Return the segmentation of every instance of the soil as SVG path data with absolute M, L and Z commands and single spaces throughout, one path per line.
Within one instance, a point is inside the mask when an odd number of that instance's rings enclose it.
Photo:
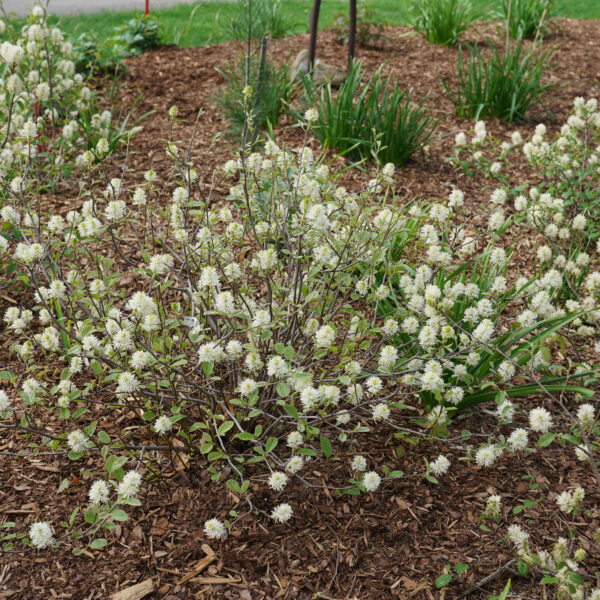
M 148 587 L 147 599 L 179 600 L 216 598 L 249 600 L 276 599 L 461 598 L 488 575 L 496 574 L 468 597 L 482 599 L 501 592 L 509 576 L 517 598 L 553 598 L 552 588 L 546 590 L 516 572 L 513 550 L 504 538 L 507 524 L 522 523 L 531 532 L 533 545 L 546 546 L 567 530 L 552 501 L 556 494 L 577 482 L 587 489 L 585 532 L 600 526 L 600 499 L 594 478 L 557 443 L 544 451 L 501 460 L 488 471 L 461 460 L 452 443 L 409 445 L 385 429 L 356 439 L 339 462 L 316 459 L 310 464 L 310 489 L 298 484 L 285 494 L 294 500 L 294 517 L 288 524 L 278 525 L 262 514 L 241 517 L 225 541 L 208 540 L 202 530 L 206 518 L 226 519 L 232 509 L 243 515 L 246 502 L 223 486 L 211 485 L 206 463 L 186 474 L 165 469 L 160 479 L 145 476 L 141 507 L 130 511 L 131 517 L 107 536 L 108 547 L 74 557 L 67 543 L 51 551 L 15 551 L 0 555 L 0 598 L 38 600 L 51 598 L 102 599 L 141 583 Z M 190 140 L 198 110 L 203 109 L 192 147 L 191 159 L 206 173 L 235 155 L 236 143 L 226 137 L 214 138 L 227 127 L 214 102 L 225 79 L 214 69 L 235 58 L 240 49 L 234 42 L 206 48 L 163 47 L 126 61 L 127 70 L 118 96 L 127 110 L 142 93 L 133 114 L 156 113 L 143 121 L 128 158 L 128 181 L 135 181 L 148 167 L 165 174 L 170 166 L 162 144 L 169 134 L 167 110 L 177 104 L 181 121 L 174 139 Z M 436 118 L 444 118 L 426 155 L 413 158 L 396 173 L 399 201 L 445 196 L 458 177 L 444 159 L 451 152 L 456 132 L 469 129 L 471 122 L 456 118 L 441 85 L 440 75 L 453 84 L 458 50 L 430 45 L 405 28 L 387 28 L 388 42 L 377 48 L 358 48 L 358 55 L 370 74 L 380 65 L 404 87 L 413 87 L 416 100 L 426 98 Z M 0 514 L 4 520 L 17 522 L 16 532 L 22 532 L 37 518 L 57 523 L 68 519 L 73 506 L 85 506 L 90 481 L 85 471 L 96 467 L 97 456 L 83 466 L 58 453 L 26 459 L 14 456 L 24 441 L 11 433 L 0 438 Z M 559 86 L 519 129 L 525 137 L 542 120 L 553 134 L 567 118 L 574 96 L 593 97 L 600 82 L 600 21 L 557 20 L 546 42 L 558 48 L 547 78 Z M 322 486 L 342 479 L 341 468 L 359 451 L 372 463 L 402 470 L 406 477 L 386 482 L 378 493 L 358 497 L 334 494 Z M 466 415 L 459 426 L 472 432 L 475 447 L 494 430 L 496 420 L 482 411 Z M 346 61 L 345 50 L 330 31 L 319 35 L 318 58 L 343 68 Z M 424 471 L 423 457 L 432 460 L 442 451 L 452 460 L 452 468 L 437 485 L 415 475 Z M 271 42 L 270 53 L 283 61 L 308 45 L 306 34 Z M 501 493 L 506 517 L 499 523 L 479 520 L 489 493 Z M 279 145 L 300 146 L 302 133 L 285 118 L 274 131 Z M 459 183 L 474 206 L 483 203 L 488 182 L 478 177 Z M 266 513 L 285 498 L 256 485 L 252 502 Z M 448 567 L 461 563 L 469 567 L 439 591 L 434 581 Z M 517 126 L 491 120 L 487 129 L 500 138 L 507 137 Z M 591 539 L 586 572 L 600 570 L 600 553 Z M 470 41 L 497 34 L 489 25 L 476 25 L 467 36 Z M 348 187 L 361 185 L 370 175 L 356 170 L 345 174 L 344 182 Z M 65 213 L 76 194 L 66 188 L 53 209 Z M 519 239 L 518 246 L 524 266 L 532 258 L 529 240 Z M 0 365 L 9 365 L 8 341 L 0 339 Z M 21 300 L 9 293 L 1 299 L 0 311 Z M 511 512 L 526 500 L 535 502 L 529 507 Z M 120 598 L 138 599 L 132 588 Z M 58 494 L 59 485 L 67 478 L 69 487 Z M 106 431 L 119 425 L 104 423 Z

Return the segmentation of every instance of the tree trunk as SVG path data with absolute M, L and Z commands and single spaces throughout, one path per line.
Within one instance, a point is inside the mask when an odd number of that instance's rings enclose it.
M 321 0 L 314 0 L 313 6 L 310 17 L 310 30 L 309 53 L 309 72 L 312 72 L 314 64 L 316 51 L 317 33 L 318 21 L 319 17 Z
M 349 24 L 348 43 L 348 71 L 350 71 L 351 65 L 353 60 L 355 56 L 355 44 L 357 24 L 357 0 L 350 0 Z

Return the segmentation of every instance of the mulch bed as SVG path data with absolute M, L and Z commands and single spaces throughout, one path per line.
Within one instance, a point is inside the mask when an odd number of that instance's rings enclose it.
M 342 480 L 350 456 L 359 452 L 367 456 L 370 464 L 402 470 L 408 477 L 385 483 L 376 495 L 338 496 L 322 488 L 289 487 L 284 497 L 256 485 L 252 498 L 256 506 L 267 512 L 290 496 L 296 511 L 290 524 L 277 525 L 263 515 L 242 517 L 224 542 L 208 541 L 201 528 L 208 517 L 228 518 L 229 511 L 246 512 L 245 501 L 225 488 L 212 484 L 204 463 L 186 475 L 167 473 L 161 482 L 145 477 L 141 508 L 130 511 L 132 517 L 107 536 L 109 547 L 74 558 L 66 545 L 49 552 L 30 551 L 2 555 L 0 562 L 0 598 L 38 600 L 51 598 L 100 599 L 152 578 L 155 590 L 145 598 L 173 600 L 216 598 L 252 600 L 271 599 L 459 598 L 471 586 L 507 563 L 514 555 L 504 536 L 507 524 L 522 523 L 531 533 L 536 546 L 567 533 L 552 503 L 543 501 L 513 517 L 509 510 L 528 499 L 537 501 L 576 482 L 594 491 L 595 480 L 563 449 L 553 446 L 541 452 L 503 460 L 487 471 L 458 460 L 463 455 L 448 444 L 404 444 L 383 430 L 354 439 L 339 462 L 314 460 L 307 471 L 314 486 Z M 119 96 L 126 108 L 142 93 L 135 115 L 156 110 L 133 140 L 125 183 L 133 183 L 150 167 L 166 178 L 170 164 L 162 145 L 168 134 L 167 109 L 176 104 L 183 123 L 176 128 L 175 139 L 189 140 L 199 108 L 203 109 L 192 148 L 192 160 L 206 173 L 235 155 L 235 142 L 223 137 L 211 146 L 212 138 L 227 127 L 214 102 L 225 81 L 214 69 L 235 58 L 240 49 L 234 42 L 206 48 L 163 47 L 129 60 Z M 436 118 L 444 118 L 427 156 L 414 158 L 396 173 L 399 200 L 445 196 L 458 179 L 444 159 L 452 151 L 455 132 L 468 129 L 472 123 L 455 117 L 439 78 L 454 82 L 458 50 L 433 46 L 401 27 L 385 30 L 390 42 L 379 48 L 359 48 L 358 55 L 370 74 L 384 61 L 384 70 L 429 103 Z M 84 466 L 61 455 L 22 459 L 10 454 L 23 447 L 23 440 L 9 434 L 0 440 L 0 516 L 17 522 L 20 532 L 37 518 L 57 523 L 68 518 L 73 506 L 85 506 L 90 480 L 82 473 L 99 465 L 93 455 Z M 547 43 L 557 44 L 556 60 L 547 77 L 560 85 L 537 112 L 520 129 L 525 136 L 542 120 L 553 134 L 567 118 L 574 96 L 594 96 L 600 79 L 600 21 L 557 20 Z M 521 598 L 540 598 L 541 588 L 515 573 L 513 565 L 469 597 L 484 598 L 501 591 L 508 576 L 513 578 L 513 591 Z M 489 493 L 502 493 L 508 520 L 483 531 L 479 519 Z M 443 451 L 452 459 L 452 468 L 437 486 L 413 475 L 424 471 L 423 457 L 433 459 Z M 345 50 L 330 31 L 319 35 L 319 59 L 345 67 Z M 469 415 L 456 428 L 485 436 L 495 428 L 495 418 L 480 412 Z M 272 55 L 284 60 L 307 45 L 306 34 L 271 42 Z M 301 132 L 284 118 L 275 131 L 277 142 L 288 147 L 301 144 Z M 485 202 L 485 179 L 458 182 L 475 208 Z M 441 591 L 434 584 L 446 565 L 469 564 L 466 572 Z M 588 492 L 586 520 L 595 528 L 600 524 L 598 496 Z M 71 208 L 76 191 L 65 189 L 52 208 L 62 214 Z M 487 127 L 496 136 L 505 137 L 517 127 L 493 120 Z M 370 175 L 356 170 L 344 176 L 345 186 L 360 186 Z M 496 33 L 488 25 L 478 25 L 468 34 L 471 40 Z M 532 257 L 529 239 L 517 240 L 523 265 Z M 10 364 L 7 340 L 0 340 L 0 365 Z M 590 545 L 589 573 L 600 568 L 598 555 Z M 59 495 L 55 492 L 64 478 L 70 479 L 70 487 Z M 16 300 L 16 296 L 0 299 L 0 312 Z M 212 551 L 215 559 L 201 562 Z M 110 421 L 101 426 L 110 433 Z M 485 438 L 472 441 L 476 448 Z

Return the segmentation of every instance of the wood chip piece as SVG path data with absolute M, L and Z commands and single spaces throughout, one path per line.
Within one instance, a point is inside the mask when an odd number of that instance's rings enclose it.
M 181 585 L 189 580 L 194 577 L 198 575 L 209 565 L 216 559 L 216 555 L 212 549 L 207 544 L 203 544 L 202 549 L 206 554 L 207 556 L 197 562 L 192 569 L 184 577 L 179 580 L 178 585 Z
M 156 590 L 152 577 L 139 583 L 124 589 L 115 593 L 111 596 L 111 600 L 139 600 Z
M 192 582 L 196 583 L 205 584 L 223 584 L 238 585 L 241 581 L 240 579 L 236 579 L 232 577 L 214 576 L 210 576 L 204 577 L 203 576 L 192 578 Z

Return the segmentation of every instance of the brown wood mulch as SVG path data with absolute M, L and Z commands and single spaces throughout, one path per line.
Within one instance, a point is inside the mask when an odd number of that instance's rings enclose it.
M 423 456 L 433 460 L 442 451 L 452 459 L 452 468 L 438 486 L 414 476 L 385 483 L 375 495 L 337 496 L 324 489 L 295 486 L 283 497 L 256 485 L 252 501 L 265 512 L 289 498 L 296 511 L 290 524 L 277 525 L 264 516 L 246 516 L 235 525 L 229 538 L 219 543 L 207 539 L 201 529 L 206 518 L 226 518 L 230 510 L 245 511 L 244 501 L 223 487 L 211 485 L 205 463 L 190 473 L 157 481 L 145 477 L 141 508 L 130 511 L 131 519 L 107 535 L 109 547 L 74 558 L 66 545 L 48 552 L 30 551 L 0 555 L 0 599 L 103 599 L 122 589 L 119 597 L 173 600 L 220 598 L 249 600 L 274 599 L 462 598 L 469 587 L 500 568 L 499 575 L 469 597 L 484 598 L 501 591 L 509 576 L 517 598 L 541 598 L 542 589 L 504 565 L 514 556 L 504 536 L 508 524 L 521 523 L 531 532 L 535 544 L 546 545 L 567 531 L 552 503 L 553 495 L 576 482 L 587 487 L 586 519 L 593 531 L 600 523 L 600 512 L 593 479 L 564 449 L 554 445 L 544 451 L 501 460 L 488 471 L 462 461 L 451 444 L 408 444 L 383 431 L 359 437 L 347 446 L 341 462 L 314 460 L 309 469 L 314 485 L 343 481 L 350 456 L 359 452 L 367 456 L 370 464 L 400 469 L 407 475 L 424 472 Z M 210 149 L 210 138 L 227 127 L 213 101 L 224 80 L 214 69 L 235 57 L 240 48 L 229 43 L 205 48 L 164 47 L 129 60 L 119 96 L 126 107 L 142 92 L 135 114 L 156 110 L 157 114 L 143 122 L 144 129 L 134 139 L 127 178 L 132 182 L 149 167 L 160 173 L 169 169 L 162 142 L 168 135 L 166 111 L 176 104 L 185 123 L 178 128 L 176 139 L 189 139 L 198 109 L 203 109 L 191 156 L 207 173 L 234 155 L 235 143 L 223 137 Z M 389 42 L 380 48 L 359 49 L 359 56 L 371 74 L 380 64 L 403 86 L 414 88 L 415 98 L 426 98 L 437 118 L 445 117 L 426 158 L 416 158 L 399 170 L 396 179 L 400 199 L 439 197 L 446 194 L 457 177 L 444 159 L 453 147 L 454 133 L 469 128 L 469 121 L 456 118 L 440 84 L 440 75 L 454 83 L 457 50 L 430 45 L 404 28 L 386 29 Z M 60 536 L 59 521 L 66 520 L 75 505 L 85 506 L 90 480 L 83 472 L 100 466 L 93 455 L 84 466 L 61 455 L 22 459 L 12 455 L 24 442 L 9 434 L 0 439 L 0 519 L 16 521 L 20 533 L 36 519 L 52 520 Z M 526 135 L 542 119 L 554 132 L 566 119 L 574 96 L 593 96 L 600 81 L 600 21 L 558 20 L 547 42 L 557 46 L 555 62 L 547 77 L 561 86 L 547 99 L 546 108 L 530 115 L 530 122 L 518 127 Z M 488 530 L 482 529 L 479 519 L 489 493 L 502 493 L 507 518 L 499 525 L 487 522 Z M 319 35 L 318 57 L 344 68 L 345 50 L 329 31 Z M 306 34 L 272 42 L 271 53 L 281 61 L 307 45 Z M 456 427 L 484 436 L 494 428 L 494 418 L 475 412 Z M 467 563 L 468 569 L 443 590 L 437 590 L 434 582 L 448 564 Z M 285 118 L 275 131 L 279 143 L 294 146 L 301 144 L 301 133 Z M 487 195 L 480 190 L 488 183 L 480 179 L 459 182 L 472 203 L 480 205 Z M 71 208 L 75 194 L 66 187 L 62 196 L 54 199 L 53 209 L 62 213 Z M 493 120 L 487 129 L 503 137 L 516 127 Z M 471 40 L 496 33 L 488 25 L 478 25 L 468 34 Z M 600 568 L 597 547 L 590 543 L 589 573 Z M 369 175 L 353 172 L 345 176 L 346 185 L 358 185 Z M 10 364 L 7 339 L 0 340 L 0 364 Z M 512 516 L 512 507 L 551 496 Z M 532 254 L 527 240 L 520 240 L 524 263 Z M 70 486 L 59 495 L 55 492 L 63 479 L 69 478 Z M 16 297 L 2 299 L 1 313 Z M 475 448 L 486 439 L 477 437 L 472 442 Z M 106 431 L 119 425 L 103 422 Z

